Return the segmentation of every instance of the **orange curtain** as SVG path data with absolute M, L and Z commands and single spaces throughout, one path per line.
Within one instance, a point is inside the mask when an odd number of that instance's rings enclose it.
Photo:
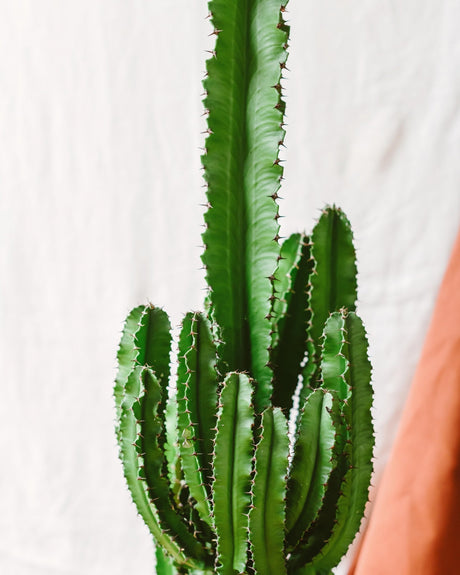
M 433 316 L 404 411 L 395 444 L 379 488 L 369 524 L 349 575 L 460 575 L 460 237 L 459 233 L 437 300 Z

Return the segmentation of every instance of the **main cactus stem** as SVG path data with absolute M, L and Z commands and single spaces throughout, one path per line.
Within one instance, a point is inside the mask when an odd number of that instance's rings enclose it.
M 179 353 L 175 393 L 170 393 L 171 326 L 166 312 L 154 306 L 138 306 L 127 318 L 118 354 L 119 370 L 115 387 L 118 438 L 125 476 L 135 504 L 156 541 L 156 574 L 233 574 L 280 575 L 329 574 L 350 545 L 360 525 L 368 495 L 373 447 L 371 371 L 364 328 L 354 309 L 357 296 L 355 255 L 350 225 L 340 208 L 326 207 L 310 235 L 294 234 L 280 243 L 277 200 L 282 174 L 278 153 L 284 138 L 281 82 L 287 56 L 288 29 L 283 20 L 284 7 L 274 0 L 213 0 L 208 4 L 216 38 L 215 51 L 207 63 L 205 108 L 208 114 L 208 134 L 203 163 L 207 189 L 203 258 L 209 289 L 204 311 L 186 314 L 178 342 Z M 293 434 L 288 434 L 288 418 L 296 425 Z M 299 409 L 292 411 L 296 393 Z

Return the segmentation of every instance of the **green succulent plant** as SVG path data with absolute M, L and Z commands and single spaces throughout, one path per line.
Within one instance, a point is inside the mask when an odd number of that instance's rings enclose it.
M 170 383 L 171 328 L 166 311 L 151 305 L 135 307 L 126 320 L 118 355 L 119 369 L 115 387 L 117 434 L 124 473 L 135 504 L 156 541 L 157 575 L 183 573 L 233 575 L 237 574 L 278 575 L 329 574 L 349 547 L 360 525 L 368 495 L 373 447 L 371 370 L 363 324 L 354 311 L 357 297 L 355 253 L 350 225 L 340 208 L 326 207 L 310 235 L 296 233 L 281 242 L 277 198 L 283 171 L 278 157 L 284 137 L 281 80 L 287 57 L 288 29 L 279 0 L 213 0 L 208 4 L 216 38 L 215 49 L 207 64 L 205 107 L 208 114 L 208 135 L 202 160 L 207 187 L 203 259 L 209 288 L 204 311 L 186 314 L 179 337 L 177 381 Z

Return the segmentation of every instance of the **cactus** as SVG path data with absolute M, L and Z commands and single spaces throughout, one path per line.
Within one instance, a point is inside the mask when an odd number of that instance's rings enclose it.
M 204 311 L 186 314 L 178 342 L 177 382 L 170 382 L 171 334 L 167 312 L 152 305 L 136 307 L 127 318 L 118 353 L 119 370 L 115 386 L 117 433 L 124 473 L 135 504 L 156 542 L 156 574 L 282 575 L 329 574 L 350 545 L 360 525 L 368 495 L 373 447 L 371 371 L 364 328 L 354 309 L 357 296 L 355 253 L 349 221 L 335 205 L 326 207 L 310 235 L 294 234 L 281 242 L 277 200 L 282 174 L 278 151 L 284 137 L 281 79 L 287 56 L 288 29 L 282 16 L 286 7 L 275 0 L 211 0 L 209 6 L 216 42 L 204 82 L 208 129 L 203 165 L 207 189 L 203 261 L 209 288 Z

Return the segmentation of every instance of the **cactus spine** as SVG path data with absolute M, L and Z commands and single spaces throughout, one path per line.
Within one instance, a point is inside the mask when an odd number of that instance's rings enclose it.
M 187 313 L 180 333 L 176 395 L 169 394 L 171 340 L 169 318 L 163 310 L 150 305 L 135 308 L 127 318 L 118 354 L 119 370 L 115 386 L 117 433 L 125 476 L 136 507 L 156 540 L 157 575 L 191 574 L 328 575 L 350 545 L 360 525 L 368 495 L 373 448 L 371 371 L 364 328 L 354 309 L 357 296 L 355 255 L 350 225 L 340 208 L 326 207 L 310 236 L 295 233 L 280 244 L 277 200 L 282 174 L 278 153 L 284 138 L 281 80 L 287 57 L 288 29 L 279 0 L 213 0 L 208 4 L 216 38 L 215 51 L 207 63 L 205 107 L 208 113 L 208 134 L 203 162 L 207 191 L 203 258 L 209 289 L 204 312 Z M 295 418 L 295 431 L 289 440 L 287 423 L 291 412 Z M 299 409 L 292 413 L 294 394 L 298 393 Z

